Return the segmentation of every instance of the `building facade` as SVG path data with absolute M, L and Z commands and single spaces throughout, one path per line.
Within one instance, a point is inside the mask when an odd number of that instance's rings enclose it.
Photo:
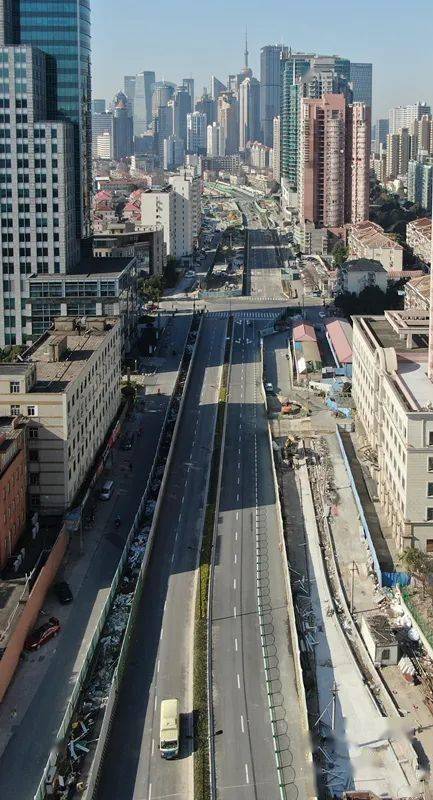
M 273 176 L 274 180 L 280 183 L 281 179 L 281 120 L 280 116 L 276 116 L 273 121 Z
M 236 155 L 239 151 L 239 105 L 236 96 L 230 92 L 224 92 L 218 96 L 218 122 L 222 127 L 225 147 L 224 155 Z
M 431 247 L 432 223 L 430 218 L 420 218 L 408 223 L 406 229 L 406 239 L 407 243 L 412 249 L 414 254 L 427 265 L 431 265 Z
M 425 114 L 430 115 L 431 111 L 430 107 L 427 103 L 418 101 L 418 102 L 410 105 L 394 107 L 389 112 L 389 133 L 392 134 L 398 133 L 404 127 L 409 128 L 414 121 L 419 119 Z
M 397 242 L 376 223 L 367 220 L 350 226 L 348 241 L 349 253 L 350 257 L 355 258 L 363 258 L 377 260 L 381 263 L 387 272 L 394 271 L 401 271 L 403 268 L 403 247 Z
M 260 55 L 260 141 L 268 147 L 273 147 L 273 119 L 280 114 L 280 93 L 281 89 L 280 72 L 280 64 L 281 54 L 283 49 L 281 45 L 268 45 L 261 48 Z
M 155 71 L 141 71 L 135 77 L 133 88 L 133 128 L 134 136 L 139 136 L 145 133 L 151 125 L 152 121 L 152 98 L 155 82 Z M 129 97 L 127 89 L 132 93 L 132 83 L 128 79 L 128 88 L 125 84 L 125 94 Z
M 194 112 L 187 115 L 187 149 L 188 153 L 202 155 L 206 153 L 207 143 L 207 115 L 195 110 Z
M 46 334 L 26 353 L 22 362 L 0 365 L 0 413 L 4 416 L 25 417 L 31 429 L 28 454 L 30 507 L 44 513 L 64 513 L 72 504 L 106 436 L 119 408 L 121 393 L 121 374 L 120 363 L 121 341 L 118 321 L 105 319 L 87 320 L 86 327 L 71 318 L 56 319 L 54 330 Z
M 352 85 L 353 97 L 353 102 L 359 102 L 363 103 L 371 109 L 372 105 L 372 74 L 373 68 L 371 63 L 356 63 L 350 62 L 350 81 Z
M 79 4 L 55 3 L 44 0 L 40 3 L 11 3 L 9 11 L 10 23 L 9 30 L 13 35 L 13 39 L 4 38 L 4 44 L 29 45 L 42 51 L 46 56 L 45 80 L 46 94 L 46 119 L 71 123 L 72 129 L 74 165 L 74 184 L 75 196 L 74 209 L 76 216 L 76 236 L 89 237 L 91 230 L 90 218 L 92 182 L 91 147 L 92 136 L 91 125 L 91 77 L 90 0 L 81 0 Z
M 346 111 L 346 137 L 345 141 L 346 159 L 345 206 L 346 204 L 345 220 L 356 223 L 368 219 L 370 202 L 370 165 L 371 143 L 371 107 L 362 102 L 355 102 L 348 105 Z
M 21 417 L 10 417 L 5 415 L 0 418 L 0 495 L 2 510 L 0 517 L 0 569 L 4 568 L 15 550 L 20 538 L 26 527 L 27 515 L 28 477 L 27 464 L 27 435 L 33 436 L 33 429 L 27 430 L 27 426 Z M 16 385 L 8 387 L 16 392 Z
M 378 485 L 379 500 L 387 523 L 391 528 L 398 550 L 414 547 L 428 553 L 433 553 L 433 413 L 431 409 L 433 398 L 433 387 L 427 375 L 427 349 L 424 343 L 428 328 L 428 314 L 410 310 L 401 312 L 386 312 L 384 317 L 353 317 L 353 356 L 352 395 L 356 403 L 358 431 L 378 457 L 374 476 Z
M 76 232 L 74 141 L 74 129 L 71 123 L 55 121 L 47 123 L 46 70 L 46 57 L 41 51 L 27 46 L 12 47 L 0 47 L 0 58 L 4 75 L 8 76 L 2 83 L 2 96 L 0 100 L 0 135 L 8 147 L 0 156 L 0 186 L 2 195 L 0 268 L 2 276 L 0 291 L 0 346 L 25 343 L 27 332 L 24 310 L 25 300 L 24 277 L 32 273 L 65 273 L 79 260 L 79 250 Z
M 239 150 L 243 153 L 246 149 L 247 143 L 258 140 L 260 136 L 260 84 L 258 80 L 253 77 L 247 77 L 241 83 L 239 89 Z
M 218 123 L 214 122 L 212 124 L 207 126 L 207 157 L 224 156 L 225 152 L 225 146 L 222 126 Z

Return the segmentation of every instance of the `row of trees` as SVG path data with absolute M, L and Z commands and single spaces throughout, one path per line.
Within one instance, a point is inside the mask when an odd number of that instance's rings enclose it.
M 141 278 L 138 282 L 138 290 L 143 300 L 147 302 L 159 303 L 165 289 L 175 286 L 177 279 L 177 272 L 179 268 L 179 264 L 175 258 L 169 256 L 167 259 L 167 265 L 162 275 L 155 275 L 148 278 Z
M 334 302 L 335 306 L 339 308 L 345 317 L 349 317 L 358 314 L 367 314 L 382 315 L 385 310 L 403 308 L 403 297 L 399 295 L 399 291 L 406 281 L 403 280 L 394 282 L 389 280 L 386 292 L 382 291 L 378 286 L 366 286 L 357 296 L 355 293 L 343 292 L 336 296 Z

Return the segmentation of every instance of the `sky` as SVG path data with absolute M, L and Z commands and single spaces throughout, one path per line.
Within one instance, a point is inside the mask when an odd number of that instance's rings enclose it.
M 326 54 L 336 53 L 351 60 L 373 62 L 373 119 L 386 115 L 391 106 L 424 100 L 433 103 L 433 14 L 430 0 L 314 0 L 203 0 L 92 0 L 92 51 L 93 97 L 110 99 L 123 85 L 123 76 L 143 70 L 155 70 L 157 78 L 178 82 L 184 77 L 195 77 L 195 98 L 201 95 L 203 86 L 209 87 L 212 73 L 224 82 L 227 74 L 238 72 L 243 65 L 244 36 L 247 25 L 250 66 L 259 78 L 260 49 L 263 45 L 283 42 L 294 50 L 304 50 Z

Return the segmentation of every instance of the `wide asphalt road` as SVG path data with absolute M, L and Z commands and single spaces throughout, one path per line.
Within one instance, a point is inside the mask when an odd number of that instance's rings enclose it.
M 274 234 L 272 230 L 261 228 L 250 228 L 248 232 L 248 241 L 249 245 L 248 252 L 248 281 L 251 288 L 250 293 L 256 299 L 268 299 L 281 301 L 284 297 L 282 293 L 281 274 L 274 243 Z
M 220 502 L 219 506 L 212 611 L 212 645 L 214 724 L 216 763 L 216 795 L 218 800 L 271 800 L 282 797 L 291 800 L 314 796 L 311 771 L 307 761 L 294 675 L 291 640 L 289 635 L 285 583 L 281 555 L 276 500 L 273 482 L 266 416 L 260 386 L 261 380 L 257 331 L 261 323 L 235 321 L 234 340 Z M 263 611 L 262 623 L 269 667 L 268 684 L 265 674 L 258 605 L 258 577 Z M 277 739 L 273 740 L 270 718 L 268 690 L 277 723 Z M 282 768 L 278 774 L 274 747 L 279 749 Z M 280 782 L 285 793 L 280 793 Z
M 102 800 L 156 800 L 163 798 L 190 800 L 193 796 L 192 750 L 193 746 L 192 727 L 193 625 L 196 568 L 200 543 L 206 491 L 227 325 L 227 321 L 204 318 L 172 460 L 141 602 L 119 698 L 118 707 L 104 761 L 97 797 Z M 181 723 L 181 749 L 179 758 L 169 762 L 160 758 L 159 747 L 160 700 L 176 696 L 180 701 Z

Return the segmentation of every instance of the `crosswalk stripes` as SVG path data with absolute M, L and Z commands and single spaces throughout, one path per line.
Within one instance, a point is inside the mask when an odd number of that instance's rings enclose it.
M 237 311 L 229 312 L 229 310 L 213 312 L 208 312 L 207 316 L 211 316 L 214 318 L 228 318 L 232 314 L 236 320 L 243 319 L 256 320 L 271 319 L 275 320 L 279 315 L 283 309 L 277 309 L 271 312 L 267 311 Z

